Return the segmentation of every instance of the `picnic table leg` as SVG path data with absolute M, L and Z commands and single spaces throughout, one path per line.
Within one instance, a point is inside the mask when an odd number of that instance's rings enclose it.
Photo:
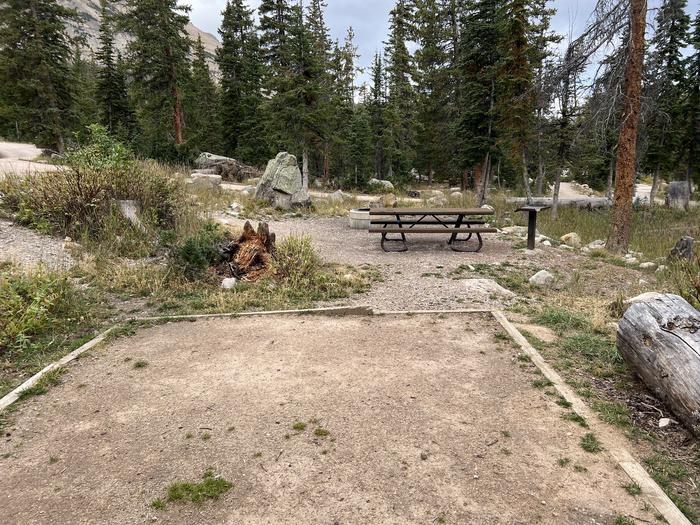
M 528 250 L 534 250 L 535 248 L 536 229 L 537 217 L 537 211 L 533 210 L 529 210 L 528 215 L 528 233 L 527 246 Z
M 462 225 L 464 216 L 459 214 L 455 225 L 455 229 L 459 229 Z M 450 238 L 447 245 L 451 245 L 457 240 L 458 234 L 457 232 L 453 233 L 452 233 Z M 468 239 L 471 238 L 471 234 L 470 234 Z
M 388 233 L 382 233 L 381 242 L 381 246 L 384 252 L 404 252 L 408 250 L 407 245 L 405 233 L 401 233 L 401 239 L 392 239 L 387 237 Z M 387 248 L 386 243 L 389 242 L 402 242 L 403 246 L 401 249 L 393 250 Z M 399 223 L 399 228 L 403 228 L 403 227 L 400 221 L 400 218 L 397 214 L 398 225 Z M 386 223 L 382 228 L 387 228 Z

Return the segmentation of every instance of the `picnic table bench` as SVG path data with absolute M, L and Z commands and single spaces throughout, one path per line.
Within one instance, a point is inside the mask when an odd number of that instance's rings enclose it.
M 370 210 L 370 220 L 369 233 L 381 233 L 381 247 L 386 252 L 402 252 L 407 251 L 406 234 L 436 234 L 445 233 L 450 235 L 448 242 L 452 250 L 463 252 L 479 252 L 483 245 L 482 234 L 498 232 L 496 228 L 486 227 L 486 222 L 482 217 L 494 215 L 494 211 L 486 208 L 375 208 Z M 474 237 L 477 241 L 477 246 L 473 248 L 461 247 Z M 400 247 L 396 249 L 389 249 L 386 243 L 399 243 Z M 398 234 L 400 237 L 390 238 L 388 234 Z M 466 234 L 465 238 L 460 238 L 460 234 Z

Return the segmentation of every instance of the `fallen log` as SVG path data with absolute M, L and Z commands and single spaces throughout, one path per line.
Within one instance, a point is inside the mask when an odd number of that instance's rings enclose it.
M 257 231 L 253 228 L 250 222 L 246 221 L 242 235 L 227 245 L 221 248 L 221 262 L 216 266 L 216 270 L 219 275 L 226 277 L 231 277 L 244 282 L 254 282 L 265 276 L 270 272 L 275 246 L 275 233 L 270 233 L 268 224 L 263 222 L 259 223 Z
M 700 313 L 680 296 L 669 294 L 660 294 L 656 297 L 632 305 L 619 322 L 617 334 L 617 347 L 624 359 L 650 390 L 672 410 L 678 419 L 686 425 L 696 436 L 700 437 Z

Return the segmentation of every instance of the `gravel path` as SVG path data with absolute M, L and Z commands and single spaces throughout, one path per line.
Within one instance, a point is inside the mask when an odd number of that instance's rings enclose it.
M 25 267 L 35 268 L 41 265 L 54 269 L 68 269 L 73 265 L 74 261 L 71 255 L 65 250 L 63 241 L 54 237 L 42 235 L 34 231 L 15 224 L 7 220 L 0 220 L 0 261 L 9 261 Z
M 446 245 L 447 235 L 424 235 L 409 237 L 409 251 L 401 253 L 385 253 L 380 246 L 380 236 L 363 231 L 349 229 L 346 218 L 311 219 L 293 219 L 270 222 L 270 229 L 280 237 L 291 235 L 309 235 L 318 251 L 326 261 L 357 266 L 370 265 L 380 272 L 383 280 L 374 284 L 368 293 L 354 296 L 343 303 L 350 305 L 367 305 L 380 310 L 488 308 L 504 306 L 504 298 L 492 294 L 474 293 L 468 288 L 467 277 L 479 277 L 478 272 L 462 272 L 458 277 L 451 273 L 461 266 L 487 264 L 511 264 L 533 274 L 540 269 L 569 265 L 577 256 L 556 248 L 538 249 L 531 253 L 513 248 L 513 240 L 502 235 L 486 235 L 483 250 L 479 253 L 455 253 Z M 240 220 L 227 220 L 229 224 L 239 227 L 245 222 Z

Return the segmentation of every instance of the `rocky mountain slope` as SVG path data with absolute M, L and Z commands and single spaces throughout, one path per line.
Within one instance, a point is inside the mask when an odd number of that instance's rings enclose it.
M 98 44 L 98 38 L 101 14 L 100 0 L 60 0 L 61 3 L 76 10 L 82 19 L 81 25 L 73 30 L 85 35 L 88 44 L 92 49 L 96 49 Z M 187 31 L 192 39 L 195 40 L 201 36 L 204 47 L 210 62 L 211 67 L 215 68 L 214 58 L 216 50 L 219 45 L 217 38 L 212 34 L 202 31 L 190 23 L 187 27 Z M 117 35 L 117 43 L 120 48 L 124 48 L 126 44 L 126 35 Z

